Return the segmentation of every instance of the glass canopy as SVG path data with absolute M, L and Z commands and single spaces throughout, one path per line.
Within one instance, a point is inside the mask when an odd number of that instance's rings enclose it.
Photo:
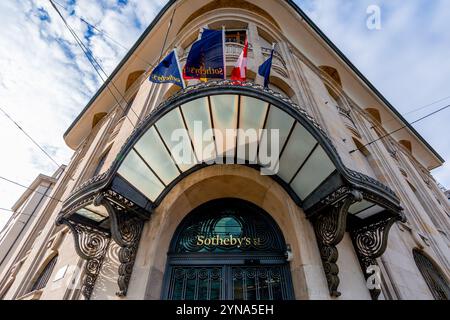
M 189 89 L 155 109 L 133 132 L 108 171 L 91 179 L 76 189 L 64 203 L 60 219 L 73 217 L 79 223 L 110 230 L 110 209 L 94 201 L 98 195 L 103 195 L 116 206 L 147 218 L 153 209 L 159 205 L 165 194 L 183 178 L 206 165 L 223 164 L 242 164 L 260 170 L 261 175 L 271 175 L 308 214 L 322 209 L 324 199 L 338 199 L 340 195 L 338 191 L 344 188 L 365 192 L 364 199 L 351 204 L 348 213 L 359 220 L 365 220 L 386 211 L 396 213 L 401 210 L 398 199 L 393 191 L 374 179 L 345 167 L 327 136 L 305 111 L 283 98 L 261 88 L 207 83 L 194 90 Z
M 156 202 L 165 189 L 194 166 L 204 163 L 211 164 L 235 163 L 257 165 L 282 179 L 296 194 L 302 200 L 309 196 L 326 178 L 336 170 L 335 166 L 317 140 L 293 117 L 281 109 L 262 100 L 243 95 L 223 94 L 200 98 L 176 107 L 168 112 L 157 121 L 139 138 L 118 169 L 118 174 L 126 181 L 133 186 L 152 202 Z

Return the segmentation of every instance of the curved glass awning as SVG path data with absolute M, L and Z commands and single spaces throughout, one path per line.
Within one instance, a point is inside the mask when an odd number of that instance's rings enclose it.
M 95 198 L 101 193 L 115 200 L 116 204 L 128 203 L 130 209 L 143 216 L 149 216 L 151 212 L 177 183 L 189 174 L 206 166 L 218 164 L 240 164 L 252 167 L 274 178 L 309 215 L 320 210 L 324 199 L 344 188 L 360 189 L 364 199 L 351 205 L 348 212 L 358 219 L 368 219 L 380 213 L 400 214 L 401 210 L 398 199 L 390 189 L 372 178 L 346 168 L 342 163 L 337 152 L 324 132 L 307 112 L 279 94 L 252 84 L 236 85 L 228 81 L 203 84 L 187 88 L 165 102 L 149 114 L 128 139 L 114 163 L 107 172 L 78 188 L 65 203 L 60 217 L 91 221 L 93 225 L 107 228 L 108 211 L 100 205 L 94 206 Z

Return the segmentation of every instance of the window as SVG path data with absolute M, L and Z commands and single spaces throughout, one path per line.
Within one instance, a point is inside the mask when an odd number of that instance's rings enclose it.
M 132 105 L 135 99 L 137 94 L 135 94 L 129 101 L 126 106 L 123 110 L 123 114 L 126 116 L 131 108 Z
M 437 300 L 450 300 L 450 286 L 440 272 L 436 267 L 433 262 L 420 251 L 414 248 L 413 252 L 414 260 L 430 290 L 433 296 Z
M 246 30 L 227 30 L 225 33 L 225 42 L 238 43 L 244 45 L 245 43 L 246 34 Z
M 100 159 L 94 172 L 93 176 L 95 176 L 99 174 L 102 168 L 103 167 L 107 157 L 109 153 L 109 149 L 105 152 L 104 152 Z
M 42 289 L 46 286 L 55 266 L 57 261 L 58 256 L 56 255 L 49 261 L 40 274 L 33 284 L 30 291 L 31 292 Z

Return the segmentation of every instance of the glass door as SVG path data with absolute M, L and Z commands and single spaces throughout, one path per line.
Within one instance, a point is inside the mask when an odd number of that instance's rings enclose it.
M 171 273 L 170 285 L 168 296 L 168 300 L 284 300 L 289 299 L 287 290 L 282 286 L 290 280 L 286 279 L 285 266 L 256 266 L 254 267 L 225 265 L 220 267 L 216 266 L 206 267 L 189 267 L 178 266 L 172 268 Z
M 238 266 L 238 267 L 231 267 L 232 279 L 232 300 L 284 300 L 288 298 L 283 296 L 282 284 L 284 280 L 282 266 L 247 267 Z
M 289 264 L 286 260 L 286 244 L 279 228 L 270 216 L 261 209 L 250 203 L 239 199 L 217 199 L 202 205 L 194 210 L 183 219 L 173 237 L 168 255 L 162 298 L 172 300 L 286 300 L 293 299 L 293 292 Z
M 170 287 L 168 299 L 171 300 L 221 300 L 225 299 L 224 294 L 224 278 L 223 276 L 224 272 L 223 267 L 174 267 L 172 270 Z

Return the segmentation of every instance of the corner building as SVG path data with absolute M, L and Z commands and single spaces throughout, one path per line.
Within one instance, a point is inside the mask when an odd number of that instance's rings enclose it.
M 167 4 L 65 133 L 64 138 L 74 154 L 66 169 L 53 177 L 49 197 L 42 200 L 24 232 L 15 232 L 16 241 L 0 241 L 0 252 L 9 252 L 0 265 L 0 298 L 5 299 L 311 299 L 446 299 L 450 297 L 449 202 L 430 172 L 444 161 L 296 5 L 291 1 L 267 0 L 176 0 Z M 226 29 L 225 51 L 228 77 L 242 50 L 246 32 L 249 44 L 247 82 L 239 85 L 226 79 L 206 82 L 190 81 L 186 90 L 170 84 L 153 84 L 147 80 L 152 68 L 146 62 L 158 63 L 163 45 L 164 56 L 176 46 L 183 67 L 191 46 L 203 28 L 218 29 Z M 233 143 L 225 147 L 215 144 L 209 156 L 200 151 L 207 142 L 192 134 L 195 121 L 200 121 L 206 126 L 223 132 L 227 129 L 276 129 L 279 133 L 279 169 L 275 175 L 262 175 L 260 170 L 266 163 L 238 155 L 239 145 L 260 147 L 262 135 L 251 141 L 237 135 Z M 195 162 L 180 165 L 173 159 L 171 134 L 177 128 L 189 133 L 189 155 Z M 264 88 L 256 69 L 270 56 L 272 43 L 276 43 L 269 89 Z M 22 217 L 19 209 L 2 233 L 3 239 L 11 239 L 8 233 Z M 405 129 L 370 145 L 366 144 L 404 125 Z M 118 106 L 107 86 L 123 98 Z M 210 163 L 211 158 L 225 158 L 233 163 Z

